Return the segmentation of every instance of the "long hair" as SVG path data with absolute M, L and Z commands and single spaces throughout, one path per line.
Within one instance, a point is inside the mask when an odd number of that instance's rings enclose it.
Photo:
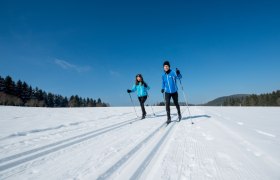
M 136 77 L 135 81 L 135 85 L 139 85 L 139 82 L 142 82 L 142 85 L 147 86 L 147 85 L 144 80 L 142 75 L 141 74 L 137 74 Z M 138 81 L 137 78 L 138 77 L 140 77 L 142 81 Z

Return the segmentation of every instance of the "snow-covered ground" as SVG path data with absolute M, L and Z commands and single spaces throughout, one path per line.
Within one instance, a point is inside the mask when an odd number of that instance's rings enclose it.
M 183 112 L 183 120 L 179 122 L 173 122 L 167 127 L 164 123 L 166 119 L 164 107 L 153 107 L 157 116 L 150 116 L 143 121 L 136 118 L 132 107 L 88 108 L 38 108 L 8 107 L 0 106 L 0 179 L 90 179 L 172 179 L 184 179 L 188 180 L 213 179 L 226 180 L 231 179 L 262 180 L 267 179 L 280 180 L 280 108 L 274 107 L 269 108 L 261 107 L 190 107 L 192 118 L 189 117 L 186 107 L 181 107 Z M 172 120 L 177 120 L 176 111 L 173 107 L 172 111 L 173 115 Z M 146 108 L 151 113 L 151 107 Z M 137 108 L 139 115 L 141 109 Z

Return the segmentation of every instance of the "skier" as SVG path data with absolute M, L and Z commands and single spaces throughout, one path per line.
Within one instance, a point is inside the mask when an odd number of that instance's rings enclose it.
M 127 89 L 128 94 L 129 93 L 137 91 L 138 99 L 139 100 L 142 112 L 142 119 L 145 119 L 146 115 L 145 107 L 144 104 L 147 99 L 148 93 L 149 92 L 147 92 L 150 88 L 144 80 L 141 74 L 137 74 L 136 77 L 135 83 L 130 91 L 130 89 Z
M 170 109 L 170 104 L 171 96 L 176 107 L 178 114 L 178 118 L 180 122 L 181 118 L 181 114 L 180 107 L 178 101 L 178 91 L 177 93 L 178 88 L 176 83 L 176 79 L 181 79 L 182 77 L 179 70 L 177 68 L 176 72 L 170 69 L 170 65 L 169 61 L 166 61 L 163 63 L 164 73 L 162 76 L 162 86 L 161 93 L 165 93 L 165 100 L 167 115 L 167 122 L 165 123 L 169 124 L 171 122 Z

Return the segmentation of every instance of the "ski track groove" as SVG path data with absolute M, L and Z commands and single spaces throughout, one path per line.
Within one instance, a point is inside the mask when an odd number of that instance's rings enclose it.
M 142 163 L 130 178 L 130 180 L 139 179 L 143 173 L 144 172 L 151 161 L 153 157 L 154 157 L 158 150 L 161 146 L 168 136 L 169 134 L 172 130 L 176 123 L 177 122 L 173 122 L 172 125 L 170 125 L 169 129 L 164 133 L 160 139 L 156 144 L 154 148 L 152 149 L 148 155 L 144 160 Z
M 97 160 L 97 162 L 101 162 L 95 165 L 97 166 L 102 165 L 102 162 L 106 161 L 108 158 L 108 157 L 110 154 L 105 155 L 107 156 L 101 156 L 101 159 Z M 91 168 L 92 167 L 89 167 L 85 169 L 83 168 L 81 168 L 81 170 L 83 173 L 80 172 L 79 174 L 88 174 L 90 172 Z M 165 112 L 165 110 L 161 111 L 160 112 L 160 113 Z M 134 141 L 133 142 L 129 145 L 133 145 Z M 108 147 L 110 147 L 113 145 L 108 145 Z M 144 136 L 142 136 L 142 139 L 143 139 Z M 134 145 L 132 148 L 135 147 Z M 141 140 L 141 137 L 139 137 L 140 138 Z M 117 140 L 119 139 L 118 137 Z M 157 113 L 159 113 L 158 111 Z
M 105 149 L 116 146 L 116 145 L 122 147 L 125 145 L 126 146 L 132 146 L 134 141 L 131 138 L 130 142 L 127 143 L 129 144 L 122 144 L 124 140 L 123 138 L 120 138 L 116 136 L 114 136 L 112 137 L 115 138 L 110 141 L 114 144 L 108 143 L 104 148 L 104 146 L 101 148 Z M 99 167 L 102 166 L 103 162 L 104 162 L 111 158 L 111 156 L 115 154 L 114 150 L 109 152 L 105 152 L 99 156 L 101 157 L 96 160 L 89 159 L 88 161 L 94 161 L 99 162 L 93 166 L 95 167 Z M 76 177 L 80 175 L 78 174 L 88 174 L 92 168 L 91 166 L 86 168 L 83 167 L 86 167 L 88 162 L 87 162 L 83 164 L 85 164 L 85 166 L 81 166 L 73 171 L 75 171 L 76 172 L 72 172 L 73 176 L 71 177 Z M 142 136 L 138 137 L 137 138 L 137 139 L 140 138 L 140 140 Z M 118 148 L 114 149 L 117 150 L 118 150 Z
M 62 124 L 58 126 L 51 127 L 39 129 L 33 129 L 28 131 L 18 132 L 11 134 L 5 137 L 0 138 L 0 141 L 6 140 L 7 139 L 16 137 L 21 136 L 26 136 L 28 134 L 34 134 L 46 132 L 59 129 L 65 128 L 69 127 L 86 123 L 90 123 L 95 122 L 101 120 L 107 119 L 113 117 L 114 117 L 114 115 L 110 115 L 110 116 L 103 117 L 98 119 L 90 120 L 81 121 L 77 122 L 73 122 L 66 125 L 64 124 Z M 122 113 L 120 116 L 131 114 L 132 113 Z M 57 132 L 56 130 L 56 133 L 60 133 L 65 131 L 61 131 Z
M 112 166 L 103 173 L 96 179 L 100 180 L 107 179 L 112 175 L 125 163 L 138 151 L 143 147 L 143 143 L 146 144 L 159 132 L 159 130 L 163 128 L 166 123 L 164 123 L 152 133 L 145 139 L 137 145 L 130 151 Z M 156 142 L 154 148 L 150 151 L 149 152 L 145 159 L 142 163 L 136 170 L 130 179 L 139 179 L 153 158 L 158 149 L 166 139 L 173 128 L 177 122 L 178 120 L 178 116 L 176 115 L 171 124 L 168 125 L 168 130 L 164 132 L 163 133 Z M 182 112 L 182 116 L 186 110 L 186 109 Z
M 100 175 L 99 176 L 97 179 L 100 180 L 106 179 L 112 175 L 126 162 L 137 152 L 146 144 L 158 133 L 159 133 L 160 129 L 161 129 L 164 127 L 166 127 L 166 123 L 165 121 L 162 125 L 157 128 L 156 129 L 156 130 L 151 133 L 143 140 L 139 143 L 125 155 L 118 160 L 117 162 L 104 172 Z M 177 122 L 172 122 L 172 126 L 173 125 Z M 174 116 L 172 117 L 178 117 L 176 116 L 178 115 Z M 171 125 L 169 123 L 169 125 L 167 127 Z M 166 134 L 166 132 L 162 135 Z M 172 129 L 173 128 L 169 127 L 170 128 Z
M 6 146 L 12 147 L 12 145 L 14 150 L 16 145 L 21 145 L 23 141 L 26 142 L 30 142 L 40 140 L 45 137 L 48 136 L 46 137 L 50 138 L 50 136 L 63 135 L 67 133 L 71 133 L 77 131 L 82 131 L 88 129 L 88 126 L 83 126 L 85 127 L 79 127 L 72 129 L 68 129 L 60 131 L 55 131 L 54 133 L 44 134 L 43 135 L 28 139 L 22 140 L 18 142 L 14 142 L 11 144 L 6 144 L 1 146 L 8 147 Z M 83 121 L 83 123 L 79 123 L 76 125 L 87 123 L 93 123 L 97 121 L 106 119 L 111 117 L 115 117 L 112 115 L 104 117 L 103 117 L 99 119 L 93 120 Z M 123 113 L 120 115 L 126 115 L 131 114 L 133 113 Z M 15 137 L 25 137 L 23 136 L 12 136 Z M 64 128 L 67 128 L 71 126 L 69 126 L 64 126 Z M 38 132 L 38 133 L 42 133 L 46 131 L 40 131 L 42 132 Z M 101 124 L 101 128 L 102 126 L 104 124 Z M 3 151 L 0 153 L 4 153 Z M 72 124 L 74 123 L 69 123 Z M 107 125 L 106 123 L 105 125 Z
M 12 145 L 14 150 L 16 145 L 21 145 L 21 144 L 23 141 L 26 142 L 38 141 L 47 136 L 52 136 L 64 134 L 70 132 L 74 132 L 78 130 L 79 131 L 83 130 L 88 129 L 88 126 L 85 127 L 80 127 L 72 129 L 68 129 L 60 131 L 56 131 L 53 133 L 47 134 L 43 134 L 43 135 L 28 139 L 22 140 L 18 142 L 14 142 L 10 144 L 6 144 L 1 146 L 4 147 L 12 147 Z M 71 123 L 69 124 L 75 124 L 77 123 L 77 125 L 86 123 L 90 123 L 95 122 L 101 120 L 107 119 L 108 118 L 115 117 L 115 115 L 112 115 L 104 117 L 94 120 L 90 120 L 79 122 Z M 10 135 L 4 138 L 0 139 L 0 141 L 10 138 L 15 137 L 25 137 L 23 136 L 12 136 Z M 134 114 L 131 112 L 127 113 L 122 113 L 120 116 L 131 114 Z M 163 110 L 159 111 L 154 113 L 161 113 L 165 111 L 166 110 Z M 62 125 L 60 125 L 64 127 L 62 128 L 67 128 L 71 126 Z M 42 133 L 47 131 L 39 131 L 35 133 Z M 3 150 L 1 153 L 5 153 Z M 52 130 L 56 130 L 54 129 L 52 128 Z M 103 125 L 102 123 L 101 126 Z M 118 118 L 117 116 L 116 118 Z M 137 118 L 139 118 L 138 116 Z M 123 117 L 122 119 L 124 119 Z M 105 125 L 107 125 L 106 123 Z M 32 129 L 31 131 L 33 131 Z
M 97 179 L 100 180 L 107 179 L 109 177 L 120 167 L 132 156 L 145 144 L 153 137 L 158 133 L 160 129 L 164 127 L 166 124 L 167 123 L 163 123 L 150 134 L 143 140 L 139 143 L 126 154 L 122 157 L 112 166 L 98 177 Z
M 89 132 L 82 134 L 63 140 L 53 143 L 37 148 L 13 155 L 0 159 L 0 164 L 7 163 L 3 165 L 0 165 L 0 172 L 4 171 L 11 168 L 18 166 L 34 159 L 36 159 L 57 151 L 62 150 L 68 147 L 87 140 L 100 135 L 133 123 L 137 121 L 141 121 L 137 118 L 133 118 L 133 119 L 128 120 L 105 127 Z M 161 113 L 165 110 L 157 112 L 157 113 Z M 76 140 L 74 141 L 71 140 Z
M 59 145 L 72 140 L 92 134 L 100 131 L 112 128 L 115 126 L 119 126 L 118 125 L 130 123 L 132 120 L 132 122 L 136 120 L 136 118 L 132 119 L 130 119 L 130 120 L 119 123 L 105 127 L 89 132 L 75 136 L 70 138 L 64 139 L 64 140 L 53 143 L 37 148 L 20 153 L 10 156 L 0 159 L 0 164 L 3 163 L 7 162 L 5 161 L 10 161 L 26 155 L 33 154 L 31 153 L 37 152 L 41 150 L 43 150 L 54 146 Z M 1 167 L 0 169 L 1 171 Z
M 173 122 L 172 127 L 168 127 L 170 128 L 166 131 L 164 133 L 153 148 L 145 159 L 135 172 L 130 179 L 132 180 L 135 179 L 141 179 L 141 177 L 142 175 L 150 164 L 150 163 L 154 158 L 155 155 L 158 150 L 163 144 L 168 142 L 168 140 L 172 137 L 172 133 L 171 135 L 169 135 L 172 130 L 174 131 L 172 132 L 176 131 L 177 123 L 179 123 L 178 120 L 178 116 L 175 117 L 177 118 L 173 120 L 174 124 Z M 187 109 L 187 106 L 182 112 L 182 117 Z M 169 148 L 167 147 L 166 147 L 166 143 L 164 147 L 161 148 Z M 174 126 L 176 128 L 173 130 Z M 153 168 L 152 166 L 151 169 Z M 161 151 L 160 153 L 162 153 Z
M 169 140 L 167 139 L 172 137 L 170 136 L 168 136 L 175 126 L 176 128 L 177 126 L 178 120 L 178 116 L 174 116 L 176 117 L 172 122 L 172 127 L 170 124 L 167 126 L 171 126 L 168 130 L 163 133 L 159 139 L 154 147 L 146 157 L 139 167 L 136 170 L 130 178 L 130 180 L 139 179 L 141 179 L 142 174 L 143 174 L 156 154 L 156 153 L 158 150 L 162 145 L 163 144 Z M 184 109 L 181 114 L 183 115 L 187 109 L 186 107 L 185 111 Z M 163 147 L 166 148 L 168 147 Z M 152 166 L 151 168 L 153 168 Z
M 207 137 L 212 136 L 210 132 L 204 131 L 199 125 L 200 118 L 196 120 L 194 125 L 187 124 L 189 121 L 181 122 L 183 128 L 179 129 L 179 128 L 174 121 L 166 127 L 166 131 L 162 132 L 159 131 L 165 126 L 162 124 L 146 136 L 142 136 L 142 140 L 137 144 L 127 151 L 131 153 L 128 153 L 123 156 L 114 164 L 101 175 L 98 179 L 106 179 L 117 172 L 117 170 L 127 162 L 129 164 L 132 157 L 158 134 L 159 136 L 149 150 L 143 161 L 130 178 L 131 179 L 140 179 L 152 160 L 155 158 L 155 155 L 159 148 L 172 137 L 171 135 L 180 130 L 184 129 L 186 137 L 183 139 L 183 143 L 177 143 L 176 148 L 173 149 L 174 154 L 165 154 L 162 162 L 166 157 L 173 160 L 180 160 L 180 163 L 176 165 L 177 179 L 182 179 L 186 177 L 191 180 L 194 179 L 213 179 L 221 180 L 229 178 L 234 179 L 248 179 L 246 178 L 257 180 L 264 176 L 256 167 L 253 160 L 246 156 L 251 155 L 250 153 L 258 151 L 259 149 L 234 131 L 229 129 L 226 125 L 222 124 L 219 119 L 227 119 L 227 118 L 215 113 L 209 112 L 218 118 L 213 118 L 213 125 L 217 127 L 222 131 L 234 142 L 240 142 L 243 148 L 239 148 L 236 146 L 230 146 L 233 148 L 233 152 L 239 151 L 240 156 L 238 159 L 242 158 L 246 164 L 243 163 L 231 158 L 227 159 L 228 154 L 215 150 L 211 144 L 214 141 L 207 140 Z M 125 126 L 131 124 L 129 121 L 137 122 L 139 118 L 134 118 L 102 128 L 86 133 L 78 135 L 73 137 L 74 139 L 68 138 L 70 142 L 64 145 L 67 141 L 52 146 L 41 149 L 44 146 L 10 156 L 0 159 L 0 180 L 1 178 L 1 171 L 6 171 L 1 169 L 6 165 L 1 166 L 1 163 L 3 163 L 15 160 L 17 161 L 10 164 L 19 162 L 18 158 L 26 159 L 26 161 L 19 163 L 22 165 L 16 165 L 6 168 L 8 169 L 16 167 L 18 169 L 13 169 L 2 177 L 4 179 L 23 172 L 31 166 L 35 166 L 44 162 L 47 154 L 58 151 L 59 155 L 73 146 L 71 145 L 85 143 L 85 141 L 106 133 Z M 174 179 L 168 169 L 163 170 L 165 171 L 161 171 L 161 179 Z M 84 175 L 90 170 L 90 166 L 86 169 L 82 166 L 73 172 L 75 174 L 80 174 L 82 170 Z M 244 147 L 250 148 L 253 152 L 248 153 Z M 115 144 L 122 140 L 117 141 L 113 140 L 114 144 Z M 31 160 L 41 158 L 32 162 Z M 56 143 L 52 143 L 45 146 L 48 146 Z M 182 173 L 187 173 L 188 177 Z M 55 171 L 59 171 L 59 169 L 54 169 Z M 26 153 L 33 150 L 34 152 Z M 164 166 L 164 168 L 168 168 L 168 166 Z M 75 139 L 78 139 L 73 142 L 71 142 Z M 82 137 L 75 138 L 75 137 L 80 136 Z M 162 148 L 169 148 L 165 146 Z M 17 171 L 16 174 L 12 172 Z M 263 155 L 263 152 L 259 152 Z M 84 164 L 87 165 L 86 161 Z M 204 141 L 199 141 L 201 139 Z M 109 156 L 104 156 L 105 158 Z
M 51 136 L 62 135 L 69 133 L 80 131 L 82 131 L 88 129 L 88 126 L 84 126 L 86 127 L 79 127 L 72 129 L 68 129 L 60 131 L 55 131 L 54 133 L 44 134 L 40 136 L 35 137 L 23 140 L 9 144 L 2 145 L 2 146 L 7 147 L 13 147 L 13 149 L 17 149 L 16 145 L 17 146 L 21 146 L 24 141 L 26 143 L 31 142 L 38 141 L 42 140 L 42 138 L 46 137 L 46 139 L 49 139 Z M 100 119 L 96 119 L 98 120 L 92 120 L 84 122 L 85 123 L 91 122 L 90 123 L 100 120 Z M 107 116 L 107 117 L 100 118 L 103 119 L 104 119 L 112 117 L 113 116 Z M 2 151 L 1 153 L 4 153 L 8 151 L 10 149 L 6 149 L 6 151 Z M 64 126 L 64 128 L 67 128 L 71 126 L 69 126 Z M 42 132 L 37 132 L 39 133 L 46 132 L 44 131 L 40 131 Z M 125 114 L 132 114 L 130 113 L 122 113 Z M 19 137 L 19 136 L 12 136 L 15 137 Z M 81 124 L 80 122 L 78 125 Z M 1 159 L 0 162 L 1 164 Z

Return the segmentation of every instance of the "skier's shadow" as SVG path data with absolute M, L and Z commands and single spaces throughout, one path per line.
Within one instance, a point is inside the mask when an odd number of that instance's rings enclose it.
M 167 115 L 148 115 L 145 117 L 150 118 L 156 118 L 165 116 Z
M 165 115 L 156 115 L 156 117 L 163 117 L 167 115 Z
M 163 115 L 157 115 L 154 117 L 166 117 L 168 115 L 165 114 L 161 114 Z M 175 116 L 178 114 L 174 113 L 170 115 Z
M 207 118 L 211 118 L 211 116 L 207 115 L 197 115 L 193 116 L 184 117 L 180 120 L 187 120 L 200 118 L 204 117 Z

